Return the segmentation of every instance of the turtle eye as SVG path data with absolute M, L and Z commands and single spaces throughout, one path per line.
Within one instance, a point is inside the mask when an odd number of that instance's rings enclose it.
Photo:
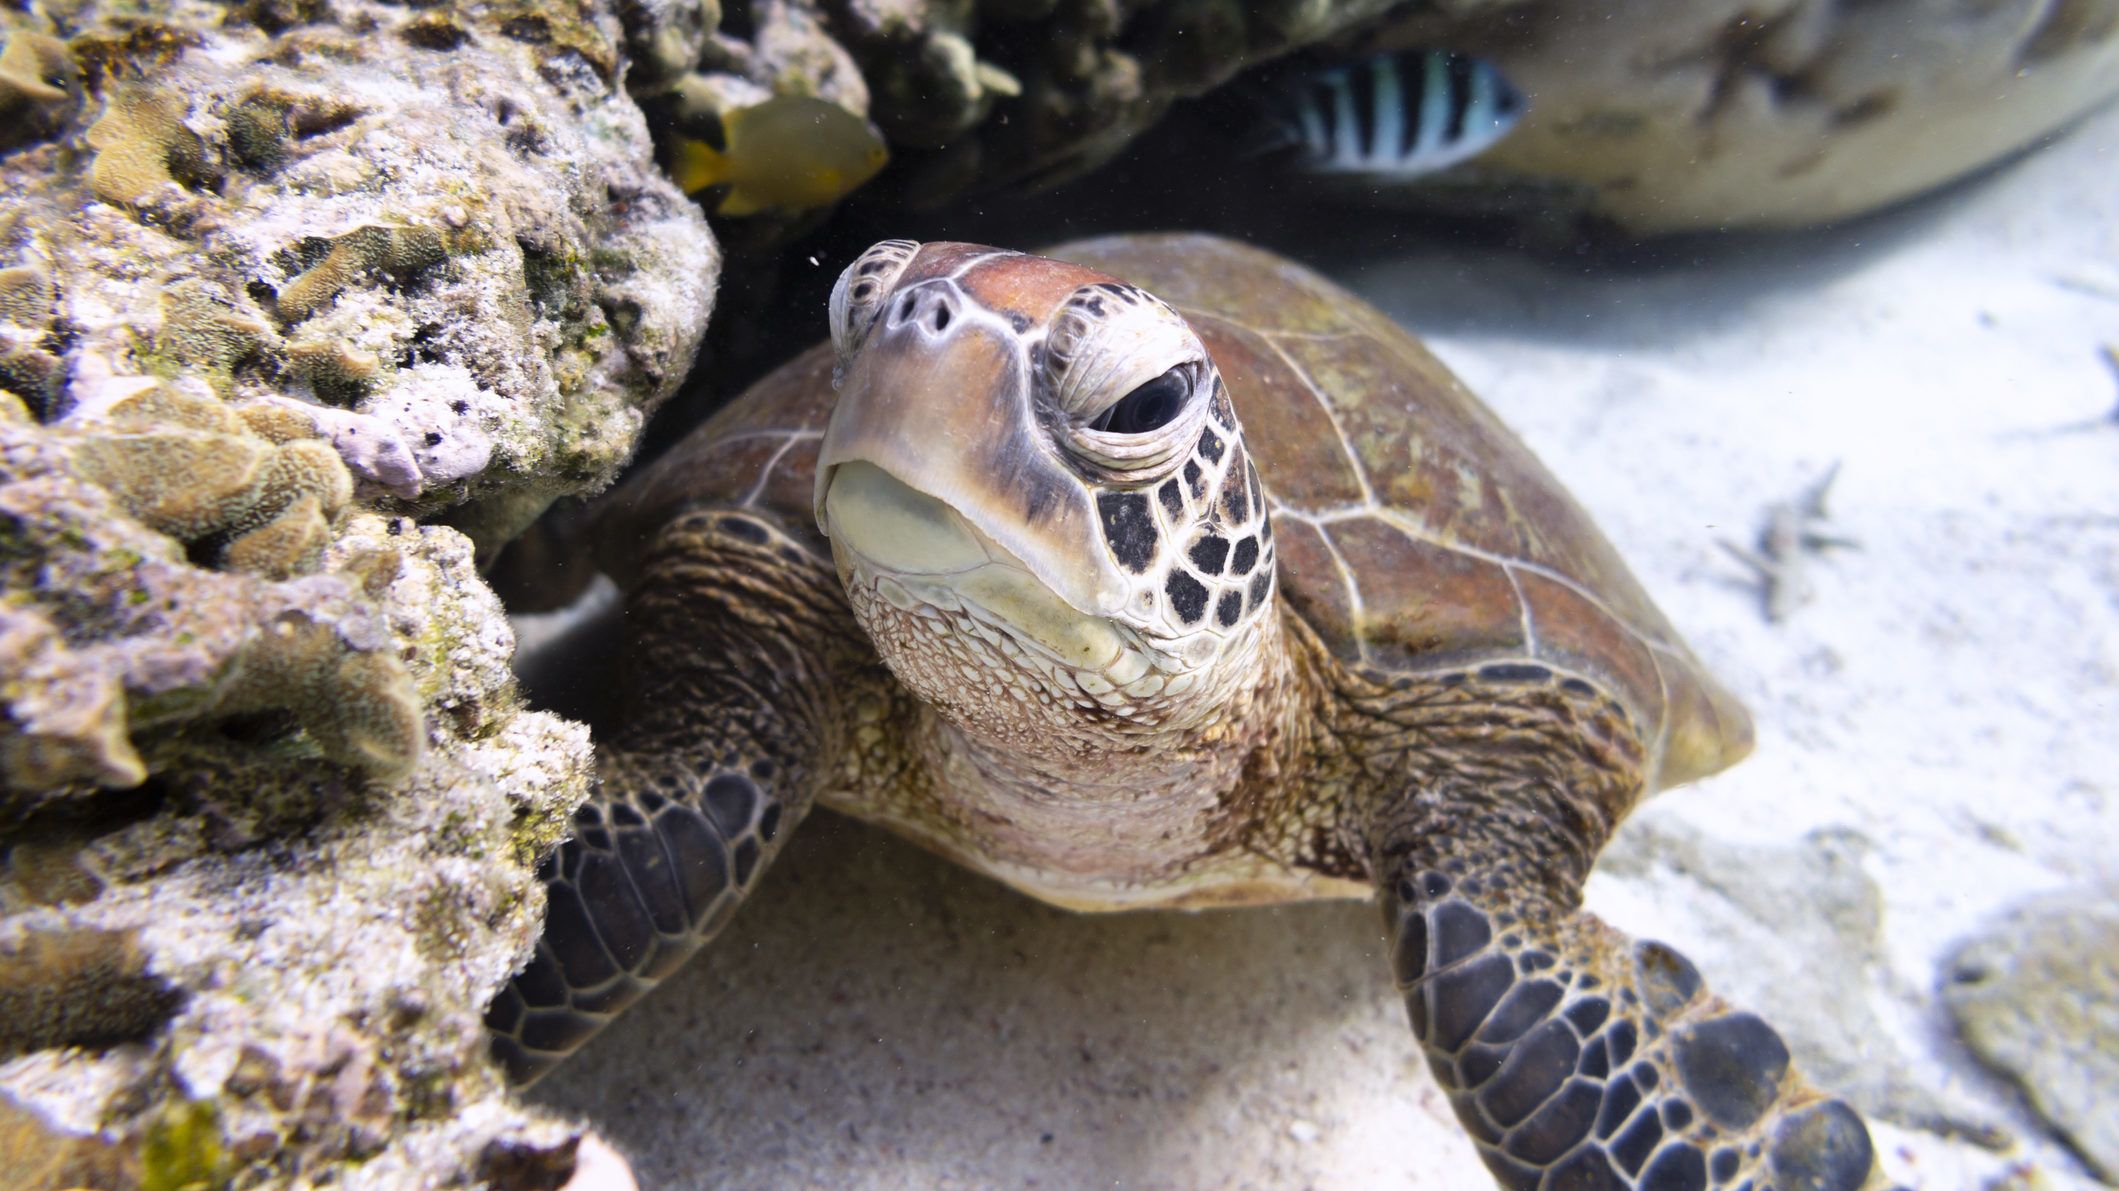
M 1170 424 L 1182 413 L 1193 386 L 1190 367 L 1178 365 L 1133 389 L 1087 424 L 1090 429 L 1116 435 L 1135 435 L 1149 433 Z
M 1038 360 L 1063 440 L 1075 459 L 1088 470 L 1129 483 L 1149 483 L 1182 463 L 1187 446 L 1197 439 L 1215 372 L 1201 343 L 1177 310 L 1138 287 L 1112 281 L 1090 283 L 1074 291 L 1054 313 Z
M 829 306 L 830 329 L 841 369 L 858 349 L 875 323 L 898 279 L 920 248 L 919 242 L 901 239 L 882 241 L 869 248 L 843 271 L 835 284 Z

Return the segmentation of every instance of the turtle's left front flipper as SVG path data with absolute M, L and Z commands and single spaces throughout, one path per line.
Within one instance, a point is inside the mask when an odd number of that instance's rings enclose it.
M 1555 832 L 1547 815 L 1451 814 L 1444 796 L 1414 823 L 1389 832 L 1375 859 L 1396 979 L 1431 1068 L 1501 1187 L 1648 1190 L 1773 1187 L 1785 1191 L 1854 1191 L 1885 1186 L 1865 1123 L 1853 1108 L 1806 1083 L 1773 1027 L 1708 991 L 1693 964 L 1666 945 L 1633 939 L 1579 908 L 1579 881 L 1589 864 L 1578 833 Z
M 710 940 L 748 898 L 827 778 L 843 765 L 848 737 L 841 708 L 866 655 L 830 565 L 769 516 L 745 509 L 706 507 L 671 520 L 641 553 L 641 578 L 626 596 L 627 645 L 617 660 L 625 702 L 618 726 L 598 742 L 598 784 L 575 816 L 573 836 L 541 860 L 537 874 L 546 887 L 546 924 L 526 964 L 496 996 L 486 1013 L 493 1054 L 512 1082 L 537 1080 Z

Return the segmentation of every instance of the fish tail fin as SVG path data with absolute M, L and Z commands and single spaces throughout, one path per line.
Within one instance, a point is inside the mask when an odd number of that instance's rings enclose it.
M 725 180 L 728 165 L 726 156 L 704 142 L 689 138 L 678 138 L 675 143 L 670 171 L 673 180 L 686 194 L 695 194 Z

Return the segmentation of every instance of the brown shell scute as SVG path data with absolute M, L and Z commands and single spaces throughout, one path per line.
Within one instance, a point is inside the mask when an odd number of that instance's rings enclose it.
M 1232 394 L 1271 504 L 1281 559 L 1281 586 L 1289 605 L 1345 663 L 1386 671 L 1425 672 L 1528 661 L 1598 679 L 1626 708 L 1659 762 L 1649 775 L 1651 786 L 1672 785 L 1716 771 L 1749 751 L 1749 717 L 1695 660 L 1587 515 L 1520 441 L 1418 342 L 1365 302 L 1300 266 L 1249 247 L 1206 236 L 1128 236 L 1075 243 L 1052 253 L 1140 284 L 1180 310 L 1206 343 Z
M 601 568 L 623 586 L 630 586 L 643 551 L 660 529 L 690 508 L 718 505 L 756 507 L 780 513 L 784 530 L 825 560 L 830 553 L 810 514 L 815 463 L 835 396 L 831 382 L 835 353 L 827 341 L 768 375 L 715 415 L 711 421 L 628 481 L 598 512 L 590 536 Z

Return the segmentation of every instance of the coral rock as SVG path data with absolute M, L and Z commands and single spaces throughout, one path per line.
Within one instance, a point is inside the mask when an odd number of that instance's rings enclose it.
M 43 790 L 77 781 L 113 786 L 135 786 L 147 776 L 144 764 L 127 737 L 124 688 L 118 677 L 66 647 L 51 620 L 33 610 L 0 610 L 0 691 L 4 691 L 14 729 L 0 743 L 0 768 L 11 785 Z
M 720 255 L 697 209 L 659 176 L 641 114 L 620 88 L 624 23 L 601 0 L 500 6 L 304 0 L 94 0 L 65 7 L 64 39 L 28 9 L 0 13 L 0 106 L 8 116 L 0 178 L 0 747 L 0 1164 L 9 1186 L 468 1186 L 490 1153 L 540 1154 L 525 1177 L 570 1179 L 584 1133 L 509 1101 L 487 1058 L 480 1011 L 534 938 L 543 910 L 531 863 L 562 834 L 590 779 L 587 731 L 523 706 L 508 668 L 514 637 L 476 559 L 556 498 L 606 485 L 691 363 L 710 305 Z
M 423 714 L 378 609 L 355 580 L 320 572 L 332 522 L 347 508 L 353 484 L 336 451 L 313 437 L 274 444 L 217 399 L 164 386 L 111 383 L 100 389 L 93 416 L 43 429 L 20 419 L 0 424 L 0 528 L 10 547 L 0 573 L 23 606 L 10 610 L 0 643 L 9 732 L 0 742 L 5 783 L 15 798 L 80 782 L 127 787 L 147 775 L 130 733 L 274 710 L 290 715 L 323 755 L 388 780 L 415 764 L 425 737 Z
M 2112 888 L 2084 887 L 2032 900 L 2016 907 L 1965 942 L 1950 961 L 1941 995 L 1966 1042 L 1986 1065 L 2020 1084 L 2032 1106 L 2067 1138 L 2105 1181 L 2119 1179 L 2119 1104 L 2114 1104 L 2112 1089 L 2119 1086 L 2119 912 L 2113 909 Z

